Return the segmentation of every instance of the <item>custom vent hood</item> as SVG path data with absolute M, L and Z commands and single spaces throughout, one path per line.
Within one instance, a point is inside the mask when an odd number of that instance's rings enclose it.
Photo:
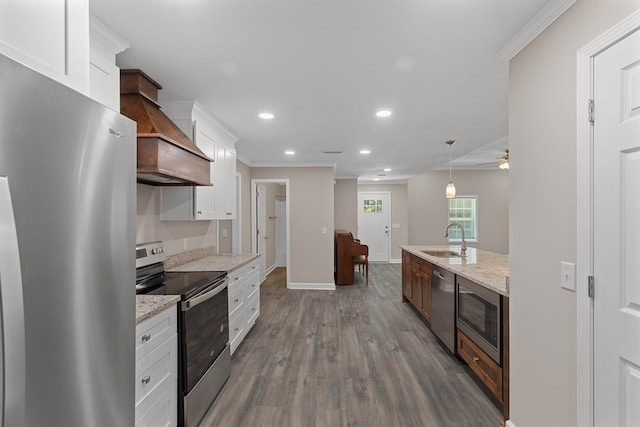
M 206 156 L 191 140 L 187 135 L 162 112 L 158 103 L 158 90 L 163 88 L 140 69 L 122 69 L 121 74 L 120 92 L 121 96 L 121 113 L 137 122 L 137 181 L 144 184 L 170 186 L 210 186 L 210 164 L 213 160 Z

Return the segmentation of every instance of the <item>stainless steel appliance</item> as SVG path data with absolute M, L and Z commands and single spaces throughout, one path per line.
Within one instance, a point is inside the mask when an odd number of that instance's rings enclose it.
M 230 354 L 228 324 L 228 302 L 227 273 L 216 271 L 190 272 L 165 272 L 163 263 L 164 253 L 161 241 L 137 245 L 136 252 L 137 277 L 136 284 L 136 293 L 145 294 L 180 295 L 182 300 L 179 306 L 178 319 L 178 339 L 179 343 L 178 372 L 179 404 L 178 413 L 180 426 L 197 426 L 230 375 Z
M 500 295 L 462 277 L 457 276 L 457 327 L 463 332 L 499 364 L 501 364 L 501 352 L 502 340 L 501 331 L 502 319 Z
M 432 270 L 432 294 L 431 317 L 431 328 L 433 332 L 445 345 L 451 352 L 455 352 L 455 274 L 447 270 L 437 268 L 434 266 Z
M 132 426 L 134 422 L 134 385 L 135 299 L 131 285 L 134 280 L 136 182 L 135 165 L 136 128 L 134 122 L 74 91 L 0 54 L 0 282 L 2 286 L 2 390 L 3 426 Z

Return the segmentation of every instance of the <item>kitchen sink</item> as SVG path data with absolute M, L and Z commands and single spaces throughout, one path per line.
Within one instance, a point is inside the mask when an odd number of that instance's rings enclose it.
M 461 257 L 461 253 L 449 250 L 422 250 L 421 252 L 425 253 L 425 254 L 437 257 L 449 258 L 454 257 Z

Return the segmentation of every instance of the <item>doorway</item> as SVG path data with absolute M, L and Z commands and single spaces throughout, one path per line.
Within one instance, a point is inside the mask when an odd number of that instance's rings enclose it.
M 289 251 L 290 245 L 290 187 L 288 179 L 251 179 L 251 217 L 252 252 L 261 253 L 261 282 L 266 279 L 267 270 L 272 267 L 281 266 L 286 267 L 286 273 L 287 287 L 290 283 L 290 255 Z M 283 209 L 284 214 L 280 215 L 277 210 L 279 200 L 282 204 L 279 209 Z M 277 187 L 278 191 L 267 191 L 267 187 Z M 268 264 L 267 257 L 272 260 Z M 282 222 L 278 223 L 278 216 Z
M 637 137 L 640 133 L 640 48 L 640 13 L 639 11 L 578 52 L 578 130 L 578 234 L 577 245 L 578 277 L 577 289 L 578 295 L 578 349 L 578 425 L 640 425 L 640 414 L 637 404 L 640 399 L 640 309 L 640 266 L 636 263 L 640 255 L 640 227 L 636 224 L 640 211 L 640 142 Z M 587 110 L 586 105 L 596 106 Z M 589 110 L 596 110 L 592 117 Z
M 357 236 L 363 244 L 369 245 L 369 253 L 368 260 L 375 262 L 388 262 L 390 251 L 390 240 L 391 196 L 389 192 L 358 192 L 358 229 Z

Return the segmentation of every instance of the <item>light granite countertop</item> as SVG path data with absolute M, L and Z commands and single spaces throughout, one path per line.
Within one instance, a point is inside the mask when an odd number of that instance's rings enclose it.
M 136 324 L 163 311 L 176 304 L 182 298 L 177 295 L 136 295 Z
M 216 255 L 211 255 L 196 259 L 179 265 L 174 265 L 166 270 L 170 272 L 181 271 L 223 271 L 230 272 L 239 268 L 256 259 L 261 255 L 258 254 L 220 254 Z
M 421 251 L 428 250 L 450 250 L 460 252 L 460 245 L 441 246 L 429 246 L 405 245 L 400 248 L 427 261 L 435 265 L 446 269 L 479 284 L 500 294 L 508 297 L 509 293 L 508 274 L 509 276 L 508 255 L 500 254 L 469 247 L 465 257 L 453 257 L 449 258 L 432 256 Z

